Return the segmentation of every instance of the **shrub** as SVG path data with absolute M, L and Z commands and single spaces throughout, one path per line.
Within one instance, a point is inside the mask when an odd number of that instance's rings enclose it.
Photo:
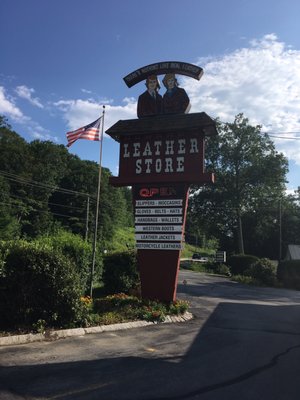
M 231 276 L 230 268 L 224 264 L 216 263 L 213 270 L 215 274 L 223 275 L 227 276 Z
M 84 240 L 79 236 L 63 230 L 59 230 L 56 235 L 50 236 L 43 236 L 37 239 L 36 242 L 42 245 L 46 245 L 60 252 L 74 263 L 76 271 L 78 272 L 83 293 L 88 291 L 89 287 L 92 258 L 92 245 Z M 102 269 L 102 258 L 98 250 L 95 265 L 95 274 L 96 280 L 100 280 Z
M 263 258 L 262 258 L 250 266 L 244 273 L 244 275 L 248 276 L 253 278 L 263 285 L 267 285 L 274 286 L 274 285 L 276 281 L 276 269 L 275 267 L 269 259 Z
M 128 293 L 131 288 L 139 284 L 139 276 L 137 271 L 137 267 L 136 254 L 134 251 L 128 251 L 126 252 L 119 252 L 115 253 L 105 256 L 103 263 L 103 273 L 102 278 L 104 286 L 106 292 L 112 294 L 121 292 Z
M 245 271 L 249 269 L 252 264 L 253 264 L 260 259 L 256 256 L 240 254 L 229 257 L 227 264 L 229 265 L 230 269 L 232 275 L 244 275 Z
M 281 261 L 278 266 L 277 272 L 277 276 L 279 280 L 283 283 L 284 286 L 288 288 L 300 290 L 300 260 L 287 260 L 285 261 Z
M 3 327 L 16 328 L 32 326 L 34 324 L 40 324 L 39 321 L 43 321 L 43 325 L 62 327 L 76 326 L 82 320 L 84 308 L 82 306 L 80 299 L 80 292 L 79 278 L 72 263 L 61 254 L 46 247 L 40 247 L 35 244 L 19 241 L 10 249 L 6 259 L 2 290 L 2 308 L 1 313 L 2 317 L 0 323 Z
M 257 281 L 253 278 L 249 276 L 241 275 L 235 275 L 232 279 L 236 282 L 237 282 L 248 285 L 259 285 L 259 282 Z
M 5 269 L 6 259 L 8 255 L 10 250 L 13 246 L 15 242 L 13 241 L 0 241 L 0 280 L 5 273 Z
M 189 308 L 189 302 L 182 300 L 177 300 L 175 301 L 170 303 L 168 312 L 169 311 L 171 315 L 177 315 L 184 314 Z

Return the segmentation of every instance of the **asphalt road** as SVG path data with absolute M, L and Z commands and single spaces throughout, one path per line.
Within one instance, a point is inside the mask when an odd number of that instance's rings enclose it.
M 163 324 L 130 330 L 88 335 L 51 342 L 44 342 L 0 348 L 0 400 L 16 399 L 121 400 L 179 400 L 183 399 L 224 400 L 299 400 L 300 393 L 300 292 L 289 290 L 249 287 L 232 282 L 225 278 L 182 271 L 179 279 L 178 298 L 190 300 L 194 319 L 185 323 Z

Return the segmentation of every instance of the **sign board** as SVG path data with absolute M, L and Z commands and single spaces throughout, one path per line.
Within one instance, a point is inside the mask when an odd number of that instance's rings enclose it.
M 183 236 L 183 224 L 186 206 L 185 191 L 182 187 L 174 185 L 172 186 L 157 185 L 149 186 L 145 185 L 143 186 L 135 186 L 133 190 L 135 222 L 135 236 L 137 249 L 166 250 L 181 250 L 182 246 L 181 244 Z
M 225 263 L 226 261 L 226 251 L 217 251 L 216 253 L 215 260 L 216 262 Z
M 119 175 L 115 177 L 110 177 L 110 183 L 114 186 L 131 186 L 133 197 L 137 259 L 141 282 L 142 298 L 165 301 L 174 301 L 176 297 L 177 281 L 183 240 L 189 189 L 190 184 L 212 183 L 214 179 L 213 173 L 205 173 L 204 152 L 204 141 L 206 136 L 217 135 L 215 122 L 203 112 L 194 114 L 156 115 L 138 119 L 119 121 L 105 132 L 120 143 Z M 129 76 L 126 83 L 134 84 L 135 76 Z M 187 68 L 188 64 L 175 66 L 181 69 Z M 156 66 L 163 72 L 162 66 Z
M 159 183 L 167 182 L 172 183 L 205 183 L 214 181 L 213 174 L 205 172 L 204 151 L 204 136 L 216 134 L 215 123 L 204 113 L 197 113 L 192 115 L 165 115 L 135 120 L 120 121 L 108 130 L 108 134 L 120 142 L 119 169 L 119 177 L 110 177 L 110 182 L 115 186 L 120 186 L 150 183 L 154 182 Z M 145 199 L 152 196 L 145 193 Z M 170 121 L 175 124 L 170 125 Z M 124 134 L 119 133 L 124 131 Z

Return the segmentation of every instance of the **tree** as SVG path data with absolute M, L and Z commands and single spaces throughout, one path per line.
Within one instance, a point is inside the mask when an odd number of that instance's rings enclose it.
M 87 221 L 91 238 L 93 234 L 99 167 L 96 162 L 82 160 L 78 157 L 69 153 L 64 145 L 58 145 L 48 141 L 35 140 L 28 143 L 9 127 L 6 117 L 0 116 L 0 237 L 24 236 L 33 238 L 40 235 L 49 234 L 58 226 L 62 226 L 73 233 L 86 237 Z M 102 167 L 102 175 L 100 199 L 99 228 L 99 238 L 109 241 L 118 227 L 132 225 L 132 206 L 131 193 L 128 188 L 115 188 L 109 185 L 110 170 Z
M 286 175 L 288 168 L 287 159 L 281 154 L 276 151 L 273 143 L 267 135 L 261 132 L 261 126 L 251 126 L 242 114 L 238 114 L 233 123 L 218 124 L 219 136 L 208 139 L 206 153 L 207 170 L 215 173 L 216 179 L 215 183 L 198 188 L 194 188 L 194 192 L 190 202 L 190 213 L 206 231 L 220 239 L 221 245 L 235 252 L 241 253 L 248 252 L 248 248 L 244 249 L 244 244 L 253 240 L 258 242 L 266 233 L 266 229 L 261 229 L 270 217 L 262 210 L 268 207 L 284 195 Z M 250 215 L 256 222 L 249 227 L 242 223 Z M 270 220 L 267 225 L 270 226 Z

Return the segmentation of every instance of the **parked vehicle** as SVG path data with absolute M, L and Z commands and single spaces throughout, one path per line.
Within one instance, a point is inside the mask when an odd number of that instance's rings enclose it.
M 201 256 L 201 254 L 199 253 L 195 253 L 192 255 L 192 259 L 193 261 L 202 262 L 207 262 L 210 260 L 206 257 Z

